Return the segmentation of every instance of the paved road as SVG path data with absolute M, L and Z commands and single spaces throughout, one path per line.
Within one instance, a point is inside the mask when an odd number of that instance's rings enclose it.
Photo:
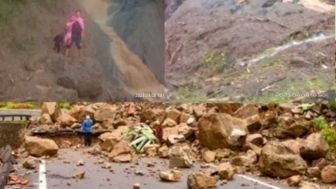
M 134 163 L 122 164 L 113 163 L 111 169 L 102 169 L 96 158 L 79 151 L 65 150 L 60 150 L 60 158 L 46 161 L 46 175 L 42 173 L 36 172 L 31 175 L 31 182 L 27 189 L 92 189 L 132 189 L 134 183 L 140 183 L 142 189 L 170 189 L 174 188 L 179 189 L 186 189 L 187 175 L 193 171 L 202 170 L 198 165 L 191 169 L 184 169 L 182 181 L 175 183 L 167 183 L 159 181 L 157 174 L 159 170 L 168 170 L 168 160 L 156 159 L 147 159 L 149 158 L 140 159 L 138 166 Z M 254 177 L 243 175 L 235 176 L 234 180 L 224 185 L 219 182 L 217 188 L 234 189 L 289 189 L 288 187 L 280 186 L 276 183 L 273 182 L 269 183 Z M 75 180 L 71 178 L 73 174 L 82 171 L 86 171 L 86 177 L 82 180 Z M 86 165 L 79 167 L 76 164 L 79 159 L 83 159 Z M 141 171 L 145 174 L 141 176 L 135 174 L 136 171 Z M 155 163 L 155 167 L 147 167 L 148 163 Z M 39 177 L 43 181 L 39 184 Z M 44 175 L 47 181 L 43 180 Z M 40 168 L 45 169 L 41 165 Z

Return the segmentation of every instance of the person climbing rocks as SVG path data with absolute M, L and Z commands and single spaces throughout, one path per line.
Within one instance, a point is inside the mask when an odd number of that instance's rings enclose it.
M 74 42 L 78 50 L 78 54 L 79 58 L 81 56 L 82 40 L 84 35 L 85 25 L 83 17 L 81 15 L 81 10 L 77 9 L 79 10 L 76 10 L 75 15 L 70 17 L 67 21 L 66 24 L 66 33 L 64 37 L 64 43 L 66 47 L 65 54 L 67 57 L 68 55 L 69 50 Z
M 84 146 L 91 146 L 92 142 L 92 130 L 93 122 L 89 115 L 87 115 L 82 124 L 82 132 L 84 136 Z

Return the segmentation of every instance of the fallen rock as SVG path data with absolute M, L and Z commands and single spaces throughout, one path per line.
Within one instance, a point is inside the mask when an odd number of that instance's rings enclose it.
M 219 177 L 222 180 L 229 180 L 233 179 L 234 173 L 235 175 L 235 170 L 231 164 L 229 163 L 222 163 L 218 165 L 217 169 Z
M 41 116 L 41 117 L 39 121 L 40 124 L 52 124 L 53 122 L 49 114 L 45 113 L 44 112 Z
M 35 169 L 37 165 L 37 161 L 36 159 L 32 157 L 29 157 L 25 159 L 23 163 L 24 164 L 22 164 L 25 169 Z
M 310 178 L 320 178 L 321 174 L 321 169 L 320 171 L 319 167 L 309 167 L 307 170 L 306 175 Z
M 177 125 L 177 122 L 174 120 L 170 118 L 166 118 L 162 124 L 163 127 L 173 127 Z
M 37 137 L 32 137 L 28 136 L 25 138 L 25 142 L 24 144 L 25 148 L 30 155 L 38 157 L 45 156 L 52 156 L 56 155 L 58 151 L 58 147 L 56 143 L 53 140 L 49 139 L 45 139 Z
M 232 164 L 238 166 L 250 166 L 258 161 L 258 157 L 256 153 L 254 151 L 250 150 L 249 149 L 245 155 L 243 155 L 237 156 L 232 158 L 231 161 Z
M 102 122 L 109 119 L 114 119 L 115 115 L 117 111 L 117 107 L 115 106 L 109 105 L 107 104 L 105 105 L 97 110 L 97 111 L 94 112 L 94 120 L 98 122 Z
M 84 165 L 84 161 L 82 160 L 78 160 L 77 164 L 75 165 L 79 166 L 83 166 Z
M 160 145 L 156 144 L 151 144 L 144 146 L 144 150 L 145 154 L 149 157 L 154 157 L 158 155 L 158 152 Z
M 169 157 L 169 167 L 172 168 L 189 168 L 191 167 L 193 163 L 192 156 L 191 148 L 189 146 L 185 145 L 177 145 L 170 148 Z
M 320 133 L 313 133 L 308 136 L 303 144 L 300 149 L 300 153 L 303 158 L 307 160 L 314 160 L 316 159 L 325 157 L 326 153 L 328 152 L 329 146 L 328 144 Z
M 141 187 L 140 183 L 136 183 L 133 185 L 133 189 L 140 189 Z
M 74 179 L 79 180 L 84 179 L 85 175 L 85 171 L 81 171 L 77 173 L 76 173 L 71 177 Z
M 116 156 L 112 158 L 112 161 L 120 163 L 127 163 L 132 161 L 132 155 L 130 154 L 122 154 L 117 156 Z
M 173 170 L 169 171 L 160 171 L 159 176 L 162 181 L 169 182 L 179 182 L 181 179 L 182 175 L 181 171 L 177 170 Z
M 101 167 L 104 169 L 110 169 L 112 166 L 110 163 L 106 162 L 105 161 Z
M 207 150 L 203 152 L 202 155 L 203 159 L 206 163 L 210 163 L 214 161 L 215 161 L 216 156 L 216 152 L 208 150 Z
M 274 177 L 286 178 L 295 175 L 300 174 L 304 174 L 307 168 L 306 162 L 302 159 L 300 155 L 296 154 L 290 150 L 280 142 L 271 142 L 267 143 L 262 149 L 259 162 L 261 173 Z
M 48 114 L 51 118 L 53 122 L 56 122 L 59 115 L 60 115 L 61 111 L 56 102 L 44 102 L 41 107 L 41 112 L 42 116 L 44 114 Z
M 220 113 L 209 114 L 204 116 L 200 119 L 198 124 L 199 132 L 198 137 L 200 144 L 212 150 L 219 148 L 224 148 L 241 146 L 247 134 L 246 123 L 242 120 L 223 113 L 219 114 Z
M 327 165 L 329 166 L 324 167 L 321 172 L 321 178 L 324 183 L 332 183 L 336 182 L 336 166 L 332 165 Z
M 102 134 L 98 137 L 100 141 L 99 144 L 102 150 L 109 152 L 110 152 L 117 143 L 121 140 L 121 136 L 119 135 L 115 132 L 111 133 L 111 132 L 107 133 Z
M 167 112 L 167 118 L 173 120 L 177 123 L 179 122 L 179 117 L 180 119 L 181 112 L 173 108 L 169 109 L 165 112 Z
M 302 179 L 301 175 L 296 175 L 289 177 L 287 180 L 287 184 L 290 186 L 297 186 L 301 183 Z
M 62 112 L 62 114 L 61 112 L 57 119 L 57 122 L 63 127 L 70 126 L 74 124 L 77 120 L 70 115 L 66 113 Z
M 158 154 L 160 158 L 168 158 L 169 156 L 169 148 L 166 146 L 161 146 L 158 150 Z
M 115 160 L 115 156 L 116 157 L 120 155 L 130 155 L 131 151 L 131 149 L 128 143 L 128 142 L 121 140 L 123 141 L 121 141 L 115 145 L 114 146 L 110 153 L 109 152 L 108 156 L 110 159 L 111 160 Z M 132 159 L 130 158 L 125 158 L 129 156 L 122 156 L 116 159 L 122 160 L 123 158 L 128 159 Z
M 216 186 L 217 180 L 215 177 L 209 176 L 205 174 L 201 173 L 193 173 L 188 176 L 187 183 L 188 189 L 202 189 L 215 188 Z

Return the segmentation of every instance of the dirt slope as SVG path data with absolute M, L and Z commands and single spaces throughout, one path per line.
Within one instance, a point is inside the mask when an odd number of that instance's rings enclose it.
M 218 100 L 249 101 L 270 102 L 288 100 L 306 92 L 324 90 L 334 85 L 334 53 L 335 49 L 333 37 L 334 33 L 334 5 L 327 1 L 316 1 L 302 0 L 298 1 L 256 0 L 247 1 L 203 0 L 186 0 L 172 15 L 166 22 L 166 78 L 171 90 L 176 92 L 176 98 L 181 98 L 197 100 L 209 99 Z M 244 62 L 251 62 L 259 57 L 264 57 L 252 64 L 240 64 Z M 274 49 L 282 49 L 274 55 Z
M 109 38 L 110 44 L 110 48 L 113 59 L 116 64 L 122 78 L 122 80 L 126 86 L 129 92 L 133 93 L 146 91 L 157 92 L 162 91 L 163 87 L 151 71 L 136 54 L 132 52 L 124 42 L 115 32 L 113 28 L 108 25 L 108 20 L 111 16 L 111 13 L 109 16 L 107 10 L 111 5 L 105 1 L 101 0 L 86 0 L 82 1 L 79 1 L 84 8 L 95 22 L 100 28 Z

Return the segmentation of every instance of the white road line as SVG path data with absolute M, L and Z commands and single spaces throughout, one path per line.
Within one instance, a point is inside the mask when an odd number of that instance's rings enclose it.
M 45 160 L 42 160 L 40 165 L 39 168 L 39 189 L 47 189 L 46 171 L 46 165 Z
M 251 181 L 255 182 L 261 185 L 263 185 L 270 188 L 271 189 L 283 189 L 283 188 L 275 186 L 272 185 L 267 183 L 254 178 L 249 176 L 243 175 L 235 175 L 237 176 L 245 179 Z

